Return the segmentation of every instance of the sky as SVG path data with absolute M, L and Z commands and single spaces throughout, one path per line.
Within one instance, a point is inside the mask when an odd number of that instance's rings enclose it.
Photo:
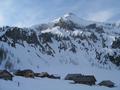
M 0 26 L 10 25 L 13 26 L 22 26 L 20 27 L 29 26 L 42 23 L 46 23 L 51 21 L 54 20 L 54 19 L 64 15 L 65 14 L 71 12 L 75 14 L 81 18 L 88 20 L 90 20 L 100 22 L 120 22 L 120 0 L 0 0 Z

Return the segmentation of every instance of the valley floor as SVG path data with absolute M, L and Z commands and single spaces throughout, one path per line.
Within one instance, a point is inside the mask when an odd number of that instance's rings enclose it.
M 79 84 L 70 84 L 71 81 L 60 80 L 56 80 L 44 78 L 45 79 L 37 78 L 33 79 L 29 78 L 30 79 L 21 77 L 15 77 L 13 81 L 8 81 L 0 80 L 0 90 L 110 90 L 108 89 L 115 90 L 120 90 L 120 85 L 116 87 L 112 88 L 111 88 L 100 86 L 94 85 L 96 86 L 90 86 Z
M 91 68 L 81 68 L 81 69 L 76 66 L 76 69 L 75 67 L 71 67 L 71 69 L 66 67 L 56 68 L 53 69 L 53 67 L 49 68 L 50 69 L 46 68 L 46 70 L 47 72 L 53 74 L 51 73 L 56 73 L 61 76 L 61 79 L 60 80 L 44 78 L 33 78 L 35 79 L 30 78 L 26 78 L 18 76 L 13 77 L 13 81 L 10 81 L 0 80 L 0 90 L 111 90 L 109 89 L 114 90 L 120 90 L 120 77 L 119 79 L 120 71 L 118 70 L 109 70 L 94 68 L 95 67 Z M 69 73 L 80 73 L 88 75 L 91 74 L 95 76 L 97 80 L 96 84 L 97 84 L 103 80 L 110 80 L 114 82 L 116 86 L 117 87 L 111 88 L 110 88 L 102 86 L 95 85 L 91 86 L 80 84 L 72 84 L 72 81 L 66 80 L 64 80 L 64 77 Z M 43 72 L 45 70 L 44 68 Z M 58 71 L 55 71 L 56 70 Z

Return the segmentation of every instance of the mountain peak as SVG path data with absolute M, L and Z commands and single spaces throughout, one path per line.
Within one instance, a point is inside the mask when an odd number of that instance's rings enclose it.
M 65 18 L 70 17 L 76 17 L 76 15 L 75 14 L 70 12 L 70 13 L 65 14 L 64 16 Z
M 58 22 L 61 18 L 65 20 L 69 20 L 73 21 L 74 17 L 75 18 L 79 19 L 79 17 L 73 13 L 69 12 L 71 13 L 67 13 L 60 17 L 52 21 L 54 22 Z
M 70 13 L 65 14 L 63 17 L 60 17 L 67 21 L 68 20 L 69 22 L 69 20 L 79 25 L 87 25 L 93 23 L 92 21 L 88 21 L 82 18 L 81 18 L 75 14 L 70 12 Z

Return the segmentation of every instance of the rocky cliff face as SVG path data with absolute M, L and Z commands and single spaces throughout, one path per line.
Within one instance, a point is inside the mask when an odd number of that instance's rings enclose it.
M 114 24 L 108 23 L 102 23 L 86 21 L 80 18 L 73 14 L 68 14 L 54 21 L 47 24 L 43 24 L 34 26 L 27 28 L 11 27 L 7 26 L 3 27 L 0 28 L 0 68 L 5 68 L 11 70 L 23 68 L 35 68 L 44 67 L 44 65 L 61 65 L 65 64 L 70 65 L 68 64 L 77 65 L 81 65 L 88 64 L 93 66 L 97 66 L 97 67 L 110 69 L 113 68 L 119 68 L 120 66 L 120 27 Z

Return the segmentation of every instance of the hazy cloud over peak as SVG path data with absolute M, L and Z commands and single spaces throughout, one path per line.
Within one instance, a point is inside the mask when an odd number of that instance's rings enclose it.
M 87 19 L 89 20 L 101 22 L 104 22 L 108 20 L 113 16 L 113 12 L 109 11 L 100 11 L 93 13 L 89 13 Z
M 115 22 L 120 21 L 119 14 L 120 16 L 120 0 L 0 0 L 0 26 L 5 25 L 9 25 L 26 26 L 30 26 L 34 24 L 37 24 L 47 22 L 56 18 L 63 15 L 68 12 L 72 12 L 76 14 L 80 17 L 88 20 L 101 21 L 113 21 Z

